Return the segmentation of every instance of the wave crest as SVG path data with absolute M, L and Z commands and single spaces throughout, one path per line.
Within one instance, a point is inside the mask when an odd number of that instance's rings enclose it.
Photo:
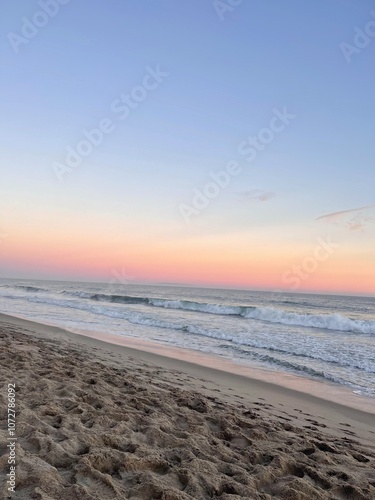
M 273 308 L 265 307 L 261 308 L 255 308 L 255 310 L 246 312 L 245 318 L 267 321 L 273 323 L 278 323 L 282 324 L 317 328 L 340 331 L 369 334 L 375 334 L 375 321 L 356 320 L 348 318 L 339 314 L 328 314 L 322 315 L 293 313 Z
M 367 320 L 358 320 L 338 314 L 313 314 L 307 313 L 303 314 L 272 307 L 260 307 L 248 305 L 230 305 L 191 301 L 193 300 L 159 298 L 140 296 L 86 292 L 82 291 L 65 291 L 59 293 L 63 295 L 91 301 L 112 303 L 128 305 L 145 305 L 153 307 L 188 311 L 227 316 L 237 316 L 245 319 L 261 321 L 277 324 L 291 325 L 299 327 L 317 328 L 328 330 L 373 335 L 375 334 L 375 321 Z M 38 287 L 23 285 L 16 285 L 16 288 L 29 292 L 44 292 L 48 290 Z
M 264 321 L 272 323 L 315 328 L 364 334 L 375 334 L 375 321 L 359 320 L 352 319 L 338 314 L 301 314 L 271 307 L 262 307 L 250 306 L 213 304 L 186 300 L 173 300 L 161 298 L 139 297 L 124 295 L 90 294 L 83 292 L 74 293 L 75 296 L 92 300 L 99 301 L 127 304 L 143 304 L 157 307 L 220 315 L 240 316 L 246 319 L 251 319 Z

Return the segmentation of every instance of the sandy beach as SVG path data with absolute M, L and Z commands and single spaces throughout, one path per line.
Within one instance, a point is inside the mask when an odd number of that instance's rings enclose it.
M 120 345 L 116 345 L 56 328 L 0 315 L 1 366 L 1 498 L 53 500 L 126 499 L 194 499 L 223 498 L 310 500 L 314 499 L 365 500 L 375 498 L 375 415 L 266 382 Z M 9 439 L 6 418 L 8 383 L 16 384 L 16 486 L 14 494 L 7 490 Z

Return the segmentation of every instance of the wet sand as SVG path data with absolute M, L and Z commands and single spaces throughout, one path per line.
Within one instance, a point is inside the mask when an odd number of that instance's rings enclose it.
M 6 475 L 9 471 L 6 423 L 7 383 L 16 383 L 16 489 L 10 498 L 19 499 L 202 499 L 211 498 L 234 499 L 343 499 L 366 500 L 375 498 L 375 415 L 264 381 L 119 345 L 0 314 L 1 369 L 2 390 L 1 394 L 0 475 L 1 479 L 0 498 L 7 498 Z

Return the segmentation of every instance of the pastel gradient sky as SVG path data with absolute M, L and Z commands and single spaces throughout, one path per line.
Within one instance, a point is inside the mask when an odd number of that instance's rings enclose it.
M 0 277 L 108 281 L 117 273 L 130 275 L 135 282 L 175 282 L 201 285 L 259 289 L 375 294 L 375 99 L 375 21 L 372 28 L 374 36 L 355 41 L 356 28 L 363 30 L 375 17 L 373 1 L 275 0 L 244 1 L 220 14 L 218 4 L 210 0 L 149 0 L 65 1 L 55 16 L 37 14 L 48 0 L 3 2 L 0 24 L 2 73 L 0 99 L 2 118 L 0 124 Z M 84 138 L 83 130 L 96 129 L 104 118 L 111 120 L 111 130 L 78 165 L 58 177 L 52 165 L 66 165 L 67 146 L 75 149 Z M 295 117 L 258 150 L 251 162 L 239 147 L 251 136 L 258 136 L 270 123 L 275 111 L 285 109 Z M 209 173 L 223 171 L 232 160 L 241 170 L 200 209 L 193 205 L 194 195 L 212 181 Z M 164 77 L 154 77 L 152 89 L 140 90 L 144 77 L 159 68 Z M 125 118 L 118 112 L 118 102 L 132 96 Z M 347 60 L 340 46 L 344 41 L 356 49 Z M 334 242 L 333 249 L 322 251 L 322 240 Z M 26 19 L 46 26 L 25 28 Z

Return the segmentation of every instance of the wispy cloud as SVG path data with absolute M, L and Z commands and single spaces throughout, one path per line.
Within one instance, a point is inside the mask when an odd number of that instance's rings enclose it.
M 276 193 L 273 192 L 260 189 L 254 189 L 252 190 L 248 190 L 242 191 L 238 193 L 241 197 L 243 199 L 254 201 L 258 201 L 262 202 L 267 201 L 272 198 L 276 196 Z
M 375 204 L 366 206 L 347 210 L 344 210 L 325 214 L 316 218 L 316 220 L 339 224 L 337 225 L 342 225 L 351 231 L 363 230 L 365 226 L 369 223 L 375 223 L 375 216 L 371 215 L 371 211 L 375 208 Z

